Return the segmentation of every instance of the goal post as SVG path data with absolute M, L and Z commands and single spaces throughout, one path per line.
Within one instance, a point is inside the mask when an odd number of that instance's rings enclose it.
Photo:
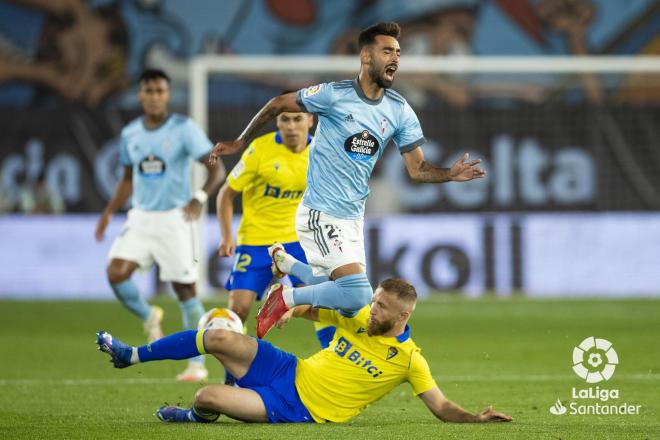
M 397 180 L 397 173 L 403 173 L 400 160 L 384 157 L 378 173 L 387 175 L 384 180 L 376 173 L 371 200 L 382 200 L 385 212 L 480 212 L 510 215 L 502 224 L 498 216 L 488 228 L 494 228 L 497 244 L 487 258 L 511 261 L 514 273 L 521 257 L 518 250 L 506 251 L 499 257 L 501 243 L 521 241 L 515 221 L 517 213 L 540 212 L 583 212 L 660 210 L 660 153 L 657 148 L 660 131 L 660 57 L 642 56 L 450 56 L 402 56 L 393 88 L 402 93 L 419 116 L 429 144 L 424 150 L 430 161 L 448 166 L 453 151 L 468 150 L 483 158 L 489 167 L 488 190 L 478 190 L 470 185 L 441 185 L 413 186 L 404 178 Z M 302 87 L 329 81 L 354 78 L 361 68 L 358 56 L 263 56 L 201 55 L 192 59 L 189 66 L 189 115 L 216 141 L 240 130 L 267 100 L 292 84 Z M 203 285 L 208 275 L 207 261 L 204 256 L 207 222 L 202 222 L 198 239 Z M 500 268 L 487 269 L 484 277 L 498 277 Z M 228 158 L 227 165 L 230 169 L 236 158 Z M 518 288 L 517 280 L 505 288 Z
M 497 56 L 478 57 L 474 56 L 458 56 L 454 57 L 434 56 L 407 56 L 402 58 L 400 70 L 396 76 L 412 76 L 416 74 L 433 74 L 452 73 L 456 74 L 485 73 L 511 73 L 569 74 L 590 73 L 596 74 L 619 73 L 660 73 L 660 57 L 644 56 L 534 56 L 527 57 Z M 319 56 L 246 56 L 224 55 L 199 55 L 190 60 L 189 107 L 190 115 L 204 130 L 208 130 L 208 79 L 210 74 L 260 74 L 265 72 L 280 74 L 293 73 L 356 74 L 359 70 L 359 60 L 355 55 Z

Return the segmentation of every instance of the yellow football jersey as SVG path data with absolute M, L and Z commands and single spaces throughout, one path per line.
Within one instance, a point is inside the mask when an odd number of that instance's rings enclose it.
M 228 176 L 228 184 L 234 190 L 242 193 L 243 213 L 237 236 L 237 245 L 271 245 L 275 241 L 286 243 L 298 241 L 295 229 L 295 213 L 306 187 L 306 178 L 309 156 L 309 147 L 299 153 L 293 153 L 281 143 L 277 131 L 255 139 L 242 155 L 241 159 Z
M 337 329 L 334 338 L 329 347 L 306 359 L 299 359 L 296 371 L 295 384 L 302 401 L 316 422 L 343 422 L 355 416 L 368 405 L 378 400 L 397 386 L 406 381 L 410 383 L 415 395 L 431 390 L 436 386 L 427 362 L 411 338 L 408 325 L 404 334 L 397 337 L 368 336 L 366 331 L 371 305 L 366 305 L 355 318 L 347 318 L 332 310 L 319 309 L 319 322 L 335 325 Z

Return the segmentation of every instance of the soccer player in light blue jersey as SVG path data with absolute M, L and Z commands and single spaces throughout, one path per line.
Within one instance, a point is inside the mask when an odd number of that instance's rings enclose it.
M 199 217 L 209 193 L 216 191 L 224 176 L 224 167 L 207 165 L 209 173 L 202 189 L 192 193 L 190 182 L 192 161 L 206 162 L 212 145 L 203 131 L 189 118 L 175 114 L 168 114 L 167 107 L 169 99 L 169 78 L 163 71 L 151 69 L 141 75 L 138 95 L 145 115 L 134 120 L 121 131 L 120 160 L 124 173 L 98 222 L 95 237 L 100 241 L 113 214 L 123 206 L 132 194 L 132 206 L 122 231 L 110 250 L 107 277 L 115 295 L 128 309 L 142 319 L 148 340 L 152 341 L 162 337 L 161 322 L 164 314 L 160 307 L 150 306 L 140 295 L 137 288 L 130 278 L 135 269 L 150 267 L 154 262 L 159 265 L 161 281 L 171 282 L 180 302 L 184 328 L 195 328 L 204 311 L 203 305 L 197 297 L 195 284 L 199 275 L 194 253 L 194 223 Z M 180 380 L 199 381 L 209 376 L 201 356 L 192 360 L 184 372 L 176 377 Z
M 371 301 L 372 289 L 367 277 L 363 233 L 363 217 L 365 202 L 369 192 L 368 181 L 377 160 L 382 156 L 384 148 L 392 139 L 397 144 L 410 177 L 417 182 L 438 183 L 469 180 L 485 177 L 485 171 L 478 166 L 480 160 L 469 160 L 467 153 L 449 168 L 436 167 L 426 161 L 421 146 L 425 141 L 417 116 L 402 96 L 390 89 L 399 65 L 400 49 L 398 40 L 400 29 L 397 23 L 388 22 L 375 25 L 360 33 L 359 40 L 361 69 L 356 79 L 321 84 L 271 99 L 257 114 L 236 141 L 217 143 L 211 156 L 212 160 L 223 154 L 232 154 L 242 150 L 262 126 L 282 112 L 308 112 L 317 114 L 319 121 L 310 153 L 307 188 L 297 212 L 296 227 L 299 240 L 305 252 L 309 265 L 296 261 L 276 243 L 268 250 L 278 270 L 311 281 L 307 287 L 295 288 L 273 285 L 257 317 L 257 336 L 262 337 L 292 306 L 305 304 L 337 310 L 346 316 L 352 316 Z

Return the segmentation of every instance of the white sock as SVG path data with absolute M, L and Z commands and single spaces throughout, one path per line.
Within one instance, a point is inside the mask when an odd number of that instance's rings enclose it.
M 296 305 L 293 299 L 293 288 L 285 287 L 284 287 L 282 295 L 285 303 L 288 308 L 292 308 L 296 306 Z
M 137 347 L 132 347 L 132 352 L 130 362 L 132 364 L 136 364 L 140 362 L 138 354 L 138 350 Z

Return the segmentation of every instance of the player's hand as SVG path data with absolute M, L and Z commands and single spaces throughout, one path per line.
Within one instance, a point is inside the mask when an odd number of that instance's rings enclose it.
M 244 141 L 240 140 L 220 142 L 216 144 L 209 157 L 209 161 L 211 164 L 215 164 L 221 155 L 227 155 L 234 154 L 241 151 L 244 147 Z
M 292 317 L 293 316 L 294 308 L 290 309 L 279 319 L 275 325 L 278 329 L 280 329 L 284 327 L 289 321 Z
M 512 417 L 502 413 L 493 410 L 491 406 L 487 406 L 484 410 L 477 414 L 477 421 L 485 423 L 486 422 L 508 422 L 512 421 Z
M 183 209 L 184 219 L 189 222 L 196 220 L 200 217 L 202 208 L 203 206 L 198 200 L 193 198 L 189 202 Z
M 469 153 L 465 153 L 462 157 L 453 164 L 450 169 L 450 176 L 453 181 L 467 181 L 485 177 L 486 171 L 476 166 L 482 161 L 479 159 L 468 161 L 469 157 Z
M 229 257 L 233 256 L 235 252 L 236 246 L 235 242 L 231 238 L 227 239 L 223 238 L 218 247 L 218 252 L 220 256 L 225 257 Z
M 98 241 L 102 241 L 104 238 L 104 234 L 108 224 L 112 216 L 111 214 L 104 212 L 99 219 L 96 226 L 95 235 L 95 239 Z

